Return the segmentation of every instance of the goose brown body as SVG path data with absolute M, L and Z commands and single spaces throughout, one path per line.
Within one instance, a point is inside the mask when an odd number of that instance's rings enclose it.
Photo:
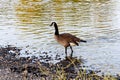
M 57 41 L 58 42 L 65 47 L 73 46 L 74 45 L 78 45 L 76 46 L 80 45 L 77 43 L 80 42 L 80 39 L 75 36 L 68 33 L 62 33 L 64 34 L 60 34 L 56 36 L 55 34 L 55 38 Z
M 54 34 L 56 41 L 57 39 L 57 42 L 61 44 L 61 45 L 65 47 L 65 52 L 67 57 L 67 47 L 70 47 L 71 51 L 71 56 L 72 58 L 73 51 L 72 47 L 73 45 L 77 45 L 78 47 L 80 41 L 81 42 L 86 42 L 86 41 L 79 38 L 71 34 L 67 33 L 65 33 L 59 34 L 58 26 L 57 26 L 56 22 L 52 22 L 50 26 L 54 25 L 55 29 L 55 36 Z

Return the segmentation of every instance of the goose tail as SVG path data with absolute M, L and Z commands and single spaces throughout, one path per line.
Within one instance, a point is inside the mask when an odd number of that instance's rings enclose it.
M 88 41 L 82 40 L 79 41 L 82 42 L 86 43 Z

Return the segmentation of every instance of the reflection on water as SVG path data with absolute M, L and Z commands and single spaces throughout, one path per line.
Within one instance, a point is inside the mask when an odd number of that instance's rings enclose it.
M 120 1 L 114 0 L 96 0 L 98 1 L 92 0 L 93 1 L 87 0 L 86 1 L 80 0 L 28 0 L 18 0 L 20 1 L 12 0 L 14 1 L 6 0 L 7 1 L 1 0 L 2 1 L 0 5 L 0 37 L 1 35 L 0 41 L 0 45 L 10 44 L 18 46 L 25 46 L 30 45 L 29 48 L 34 50 L 34 49 L 38 51 L 45 51 L 52 52 L 48 54 L 55 56 L 51 53 L 60 54 L 64 54 L 64 48 L 58 44 L 57 43 L 54 39 L 53 36 L 54 32 L 54 28 L 49 26 L 52 21 L 56 21 L 58 24 L 61 33 L 64 32 L 68 32 L 87 40 L 89 42 L 86 44 L 82 44 L 78 47 L 74 47 L 74 56 L 78 55 L 83 57 L 83 58 L 87 59 L 87 61 L 86 65 L 93 65 L 90 67 L 97 67 L 98 69 L 102 69 L 103 71 L 112 73 L 116 73 L 120 72 L 119 70 L 120 64 L 119 54 L 120 50 L 118 49 L 120 46 L 119 41 L 120 43 L 120 26 L 119 28 L 120 20 L 120 11 L 119 9 Z

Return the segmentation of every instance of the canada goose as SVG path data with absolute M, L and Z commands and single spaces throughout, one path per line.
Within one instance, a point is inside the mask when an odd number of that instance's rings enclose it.
M 55 36 L 54 36 L 58 43 L 59 43 L 65 47 L 65 53 L 67 58 L 67 47 L 70 47 L 71 51 L 71 58 L 73 54 L 72 44 L 73 45 L 78 45 L 76 46 L 80 45 L 77 43 L 82 42 L 86 42 L 86 41 L 79 38 L 71 34 L 67 33 L 65 33 L 59 34 L 58 26 L 57 26 L 56 22 L 52 22 L 50 26 L 52 26 L 52 24 L 55 28 Z

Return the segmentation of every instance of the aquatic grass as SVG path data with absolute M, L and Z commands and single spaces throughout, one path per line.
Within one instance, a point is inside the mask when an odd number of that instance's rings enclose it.
M 107 75 L 103 77 L 103 80 L 120 80 L 115 77 L 110 75 L 109 75 Z
M 42 64 L 38 61 L 37 60 L 38 67 L 39 65 L 40 72 L 42 72 L 42 74 L 47 75 L 49 75 L 50 71 L 49 72 L 49 68 L 46 67 L 41 65 Z
M 11 65 L 6 67 L 10 68 L 11 72 L 15 72 L 21 75 L 20 76 L 19 78 L 18 76 L 18 80 L 47 80 L 119 80 L 119 75 L 115 77 L 115 76 L 108 75 L 104 75 L 102 76 L 98 75 L 96 71 L 85 69 L 85 66 L 84 68 L 80 65 L 84 63 L 84 60 L 82 58 L 78 59 L 74 57 L 67 57 L 59 62 L 55 64 L 49 63 L 50 62 L 44 63 L 46 62 L 41 62 L 38 58 L 32 59 L 34 58 L 31 58 L 27 57 L 29 58 L 22 57 L 17 59 L 14 55 L 11 55 L 11 59 L 12 57 L 11 61 L 8 57 L 8 59 L 4 58 L 4 55 L 10 55 L 8 52 L 10 50 L 15 50 L 19 51 L 20 50 L 14 47 L 9 47 L 5 48 L 1 48 L 0 50 L 2 51 L 0 51 L 1 55 L 0 57 L 2 57 L 1 64 L 5 64 L 4 65 L 0 65 L 5 67 L 6 65 L 5 61 L 7 61 L 7 65 Z M 14 76 L 13 80 L 15 78 Z M 12 60 L 12 64 L 11 62 Z
M 57 68 L 56 72 L 57 78 L 59 80 L 67 80 L 65 71 L 63 70 L 65 69 L 59 70 Z
M 53 64 L 51 68 L 49 67 L 50 68 L 43 66 L 42 66 L 40 62 L 38 62 L 39 68 L 42 74 L 46 75 L 48 76 L 44 77 L 43 76 L 41 80 L 116 80 L 118 79 L 112 76 L 101 76 L 97 75 L 97 74 L 96 72 L 91 70 L 90 72 L 86 69 L 81 68 L 83 67 L 79 67 L 82 61 L 78 59 L 74 58 L 72 58 L 68 57 L 67 59 L 63 60 L 60 62 L 54 65 Z M 45 77 L 49 77 L 49 79 L 45 79 L 47 78 Z M 70 69 L 71 67 L 75 70 Z M 66 62 L 68 63 L 65 63 Z

